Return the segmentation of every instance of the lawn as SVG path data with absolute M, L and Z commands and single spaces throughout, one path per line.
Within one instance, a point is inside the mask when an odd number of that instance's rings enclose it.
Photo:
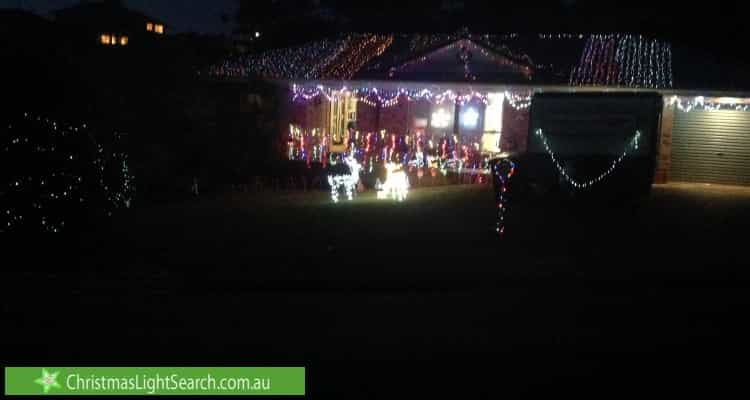
M 373 192 L 334 205 L 327 193 L 236 194 L 127 211 L 98 231 L 54 242 L 31 253 L 4 278 L 4 312 L 11 345 L 2 358 L 13 362 L 71 360 L 71 364 L 136 362 L 146 364 L 216 360 L 215 364 L 302 363 L 308 366 L 308 389 L 317 397 L 389 397 L 390 386 L 419 397 L 431 394 L 554 394 L 560 389 L 587 388 L 606 395 L 622 389 L 624 379 L 635 392 L 648 383 L 658 383 L 665 394 L 677 387 L 685 389 L 685 378 L 708 391 L 716 387 L 713 376 L 731 381 L 740 371 L 727 366 L 725 352 L 747 354 L 745 316 L 749 304 L 745 230 L 750 226 L 750 190 L 698 185 L 655 186 L 650 197 L 625 204 L 566 202 L 511 203 L 506 238 L 494 236 L 494 198 L 488 187 L 475 185 L 415 189 L 404 203 L 376 200 Z M 31 260 L 43 263 L 30 269 Z

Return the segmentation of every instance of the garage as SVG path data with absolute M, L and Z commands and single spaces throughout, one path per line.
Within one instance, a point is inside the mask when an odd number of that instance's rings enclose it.
M 741 185 L 750 185 L 750 111 L 693 109 L 687 110 L 675 110 L 671 149 L 670 181 L 678 181 Z

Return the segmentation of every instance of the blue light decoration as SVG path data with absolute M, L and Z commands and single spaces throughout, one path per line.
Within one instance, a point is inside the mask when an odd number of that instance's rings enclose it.
M 505 214 L 507 210 L 507 203 L 508 197 L 506 194 L 508 190 L 508 184 L 511 177 L 515 174 L 516 168 L 516 163 L 510 159 L 505 158 L 492 161 L 493 188 L 495 192 L 496 204 L 496 213 L 497 217 L 495 230 L 497 234 L 502 237 L 505 232 Z
M 475 108 L 471 107 L 462 112 L 460 116 L 460 122 L 462 127 L 470 129 L 474 129 L 478 126 L 479 114 Z

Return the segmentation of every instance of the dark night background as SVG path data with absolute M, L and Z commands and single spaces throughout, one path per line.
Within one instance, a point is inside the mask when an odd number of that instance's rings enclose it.
M 359 235 L 354 227 L 340 224 L 341 231 L 318 233 L 316 226 L 341 211 L 328 208 L 295 217 L 266 213 L 263 198 L 246 210 L 234 203 L 221 212 L 200 205 L 157 206 L 184 199 L 173 195 L 199 174 L 207 191 L 228 184 L 251 168 L 276 169 L 278 93 L 268 82 L 250 80 L 241 87 L 206 81 L 196 72 L 237 52 L 234 38 L 261 33 L 247 45 L 251 52 L 292 45 L 345 32 L 454 32 L 465 27 L 474 32 L 559 33 L 632 32 L 669 40 L 682 57 L 673 63 L 678 87 L 750 91 L 750 54 L 747 50 L 749 2 L 598 1 L 594 0 L 453 1 L 399 0 L 349 1 L 227 1 L 122 0 L 124 5 L 164 21 L 168 34 L 143 46 L 131 45 L 118 51 L 84 40 L 84 32 L 40 17 L 78 1 L 0 0 L 0 92 L 7 115 L 31 112 L 93 125 L 95 135 L 116 129 L 124 132 L 138 186 L 136 205 L 155 206 L 137 217 L 120 216 L 97 233 L 98 221 L 86 221 L 79 232 L 53 238 L 27 234 L 3 238 L 3 326 L 9 330 L 0 360 L 13 363 L 254 365 L 257 359 L 265 363 L 309 363 L 308 384 L 324 397 L 389 398 L 389 383 L 415 397 L 520 394 L 559 395 L 557 388 L 607 399 L 625 393 L 648 396 L 653 384 L 664 396 L 700 390 L 706 396 L 741 387 L 748 367 L 733 368 L 733 362 L 747 363 L 747 278 L 741 267 L 747 227 L 746 198 L 714 195 L 679 200 L 666 190 L 654 197 L 668 206 L 619 215 L 623 230 L 612 233 L 585 205 L 524 214 L 532 236 L 538 231 L 552 246 L 540 251 L 532 239 L 502 247 L 478 233 L 495 210 L 463 207 L 449 195 L 429 211 L 467 223 L 466 237 L 452 240 L 437 222 L 420 220 L 420 209 L 406 207 L 392 213 L 418 232 L 441 236 L 434 242 L 422 242 L 396 229 Z M 264 104 L 238 111 L 239 98 L 248 91 L 263 96 Z M 350 210 L 343 214 L 376 225 L 381 214 Z M 90 309 L 92 314 L 67 312 L 70 303 Z M 471 193 L 472 204 L 484 203 L 486 192 Z M 656 226 L 647 221 L 665 215 L 671 222 Z M 276 260 L 273 268 L 247 268 L 265 265 L 269 253 Z M 536 257 L 535 270 L 524 270 L 528 257 Z M 664 231 L 674 232 L 675 239 L 661 240 Z M 309 256 L 324 267 L 306 264 Z M 38 302 L 17 301 L 35 295 Z M 245 316 L 256 312 L 261 323 Z M 368 253 L 354 251 L 368 243 Z M 343 243 L 332 251 L 331 240 Z M 577 259 L 577 248 L 588 252 Z

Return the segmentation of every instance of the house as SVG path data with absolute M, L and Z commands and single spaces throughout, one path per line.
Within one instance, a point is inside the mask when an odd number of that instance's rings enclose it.
M 242 81 L 259 78 L 273 80 L 286 93 L 280 134 L 286 142 L 285 158 L 325 163 L 332 155 L 353 151 L 365 164 L 392 161 L 443 171 L 486 168 L 486 159 L 499 152 L 525 152 L 529 126 L 529 106 L 536 93 L 610 92 L 657 93 L 664 99 L 658 132 L 654 182 L 682 181 L 750 185 L 750 128 L 750 93 L 680 87 L 680 65 L 676 65 L 671 43 L 638 35 L 616 34 L 568 34 L 506 35 L 476 34 L 463 30 L 449 35 L 352 34 L 228 60 L 207 70 L 212 79 Z
M 84 40 L 90 43 L 108 47 L 124 47 L 134 45 L 143 45 L 158 39 L 167 33 L 167 28 L 164 22 L 127 8 L 118 0 L 102 0 L 96 1 L 88 0 L 74 6 L 55 11 L 53 15 L 58 24 L 72 29 L 80 33 Z

